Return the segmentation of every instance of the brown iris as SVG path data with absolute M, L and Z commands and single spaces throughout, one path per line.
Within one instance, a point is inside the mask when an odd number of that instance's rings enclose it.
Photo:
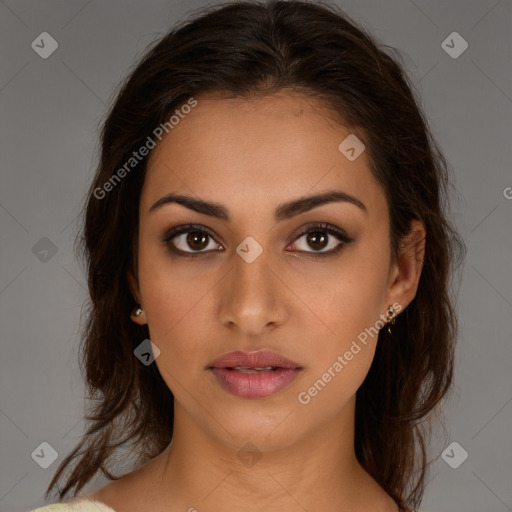
M 208 241 L 209 235 L 197 231 L 193 231 L 188 233 L 186 240 L 187 243 L 191 248 L 199 250 L 204 249 L 208 245 Z
M 319 250 L 324 248 L 326 244 L 327 240 L 327 236 L 325 236 L 325 232 L 321 231 L 312 231 L 307 234 L 307 243 L 314 249 Z

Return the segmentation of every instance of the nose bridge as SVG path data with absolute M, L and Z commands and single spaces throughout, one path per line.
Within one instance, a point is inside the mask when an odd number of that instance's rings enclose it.
M 232 256 L 231 268 L 228 279 L 223 280 L 220 320 L 223 324 L 231 326 L 236 325 L 243 333 L 256 335 L 267 329 L 269 324 L 278 324 L 283 322 L 285 311 L 283 301 L 282 284 L 274 274 L 270 251 L 263 250 L 253 260 L 254 252 L 258 250 L 253 241 L 248 240 L 246 245 L 243 241 Z

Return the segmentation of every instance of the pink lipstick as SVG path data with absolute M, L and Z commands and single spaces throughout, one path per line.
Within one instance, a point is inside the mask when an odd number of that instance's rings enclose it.
M 267 350 L 252 352 L 235 351 L 225 354 L 208 365 L 207 369 L 211 371 L 222 388 L 235 395 L 246 398 L 263 398 L 274 394 L 281 390 L 291 383 L 303 369 L 300 365 L 275 352 Z

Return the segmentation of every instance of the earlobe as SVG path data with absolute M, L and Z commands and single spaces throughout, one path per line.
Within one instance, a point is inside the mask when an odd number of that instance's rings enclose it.
M 130 316 L 133 322 L 137 323 L 139 325 L 145 325 L 147 322 L 144 312 L 141 306 L 138 306 L 134 307 Z

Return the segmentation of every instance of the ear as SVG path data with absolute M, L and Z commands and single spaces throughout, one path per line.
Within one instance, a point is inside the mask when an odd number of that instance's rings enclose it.
M 141 298 L 140 289 L 138 281 L 131 269 L 127 273 L 127 277 L 130 289 L 131 292 L 137 304 L 135 304 L 130 317 L 132 321 L 140 325 L 146 325 L 147 321 Z M 142 310 L 143 310 L 141 314 L 137 316 L 135 314 L 139 304 Z
M 387 306 L 396 302 L 402 307 L 396 311 L 398 312 L 406 308 L 409 304 L 415 298 L 424 263 L 426 230 L 422 222 L 418 220 L 412 220 L 410 224 L 410 231 L 400 243 L 397 260 L 392 266 L 388 283 Z

